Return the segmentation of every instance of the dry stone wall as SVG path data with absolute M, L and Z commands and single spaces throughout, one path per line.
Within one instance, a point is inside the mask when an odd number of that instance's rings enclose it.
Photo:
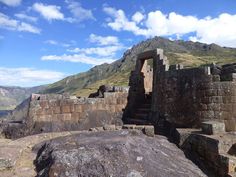
M 212 65 L 195 68 L 184 69 L 182 65 L 169 65 L 168 59 L 163 54 L 163 50 L 159 49 L 150 51 L 147 51 L 137 56 L 137 61 L 135 70 L 131 72 L 130 81 L 130 87 L 127 107 L 125 113 L 124 120 L 128 119 L 134 115 L 137 106 L 145 100 L 145 85 L 152 85 L 152 97 L 151 120 L 155 125 L 162 120 L 166 120 L 178 127 L 199 127 L 202 121 L 215 120 L 224 122 L 226 126 L 226 131 L 236 131 L 236 63 L 219 66 L 212 64 Z M 152 79 L 145 79 L 148 75 L 143 67 L 146 67 L 145 61 L 151 58 L 153 59 L 153 77 L 149 77 Z
M 158 85 L 158 97 L 159 101 L 157 106 L 159 111 L 160 116 L 164 117 L 171 122 L 175 123 L 177 126 L 184 127 L 192 126 L 198 127 L 201 122 L 208 120 L 217 120 L 225 122 L 227 131 L 232 131 L 236 130 L 236 84 L 233 80 L 229 81 L 221 81 L 219 75 L 212 75 L 209 71 L 209 67 L 198 68 L 177 70 L 170 70 L 164 73 L 159 76 Z
M 90 128 L 95 127 L 103 126 L 107 124 L 111 124 L 122 125 L 122 118 L 123 110 L 126 106 L 128 93 L 124 92 L 104 92 L 104 98 L 78 98 L 71 96 L 60 95 L 52 94 L 45 95 L 33 94 L 30 99 L 29 106 L 26 118 L 22 118 L 21 123 L 8 123 L 6 128 L 5 133 L 8 137 L 15 138 L 28 135 L 33 134 L 44 132 L 67 131 L 78 130 L 86 130 Z

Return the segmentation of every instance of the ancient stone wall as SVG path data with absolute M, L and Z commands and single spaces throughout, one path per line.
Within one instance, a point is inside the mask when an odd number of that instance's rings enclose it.
M 27 111 L 28 116 L 26 118 L 22 118 L 21 122 L 16 124 L 8 123 L 8 126 L 5 130 L 6 135 L 10 137 L 16 138 L 28 135 L 33 134 L 44 132 L 66 131 L 79 130 L 86 130 L 90 128 L 95 127 L 103 126 L 107 124 L 113 124 L 122 125 L 122 118 L 123 110 L 126 106 L 128 93 L 124 92 L 104 92 L 104 98 L 78 98 L 71 96 L 60 95 L 52 94 L 45 95 L 33 94 L 30 99 L 28 113 Z
M 153 80 L 151 112 L 151 120 L 155 125 L 159 120 L 164 119 L 178 127 L 199 127 L 200 123 L 207 120 L 218 120 L 226 123 L 226 131 L 236 131 L 236 64 L 229 64 L 222 66 L 217 66 L 213 64 L 208 66 L 204 66 L 196 68 L 185 69 L 180 65 L 175 65 L 169 66 L 167 58 L 163 54 L 163 50 L 158 49 L 145 52 L 137 56 L 137 61 L 135 70 L 131 72 L 130 81 L 130 88 L 128 101 L 128 105 L 126 109 L 126 118 L 132 117 L 135 113 L 136 107 L 145 100 L 145 91 L 147 84 L 145 84 L 145 70 L 142 70 L 142 67 L 145 67 L 145 60 L 152 58 L 153 60 Z
M 220 81 L 220 75 L 213 75 L 208 71 L 210 71 L 209 67 L 198 68 L 177 70 L 170 70 L 163 73 L 158 77 L 158 99 L 161 100 L 157 105 L 159 112 L 160 116 L 164 117 L 171 122 L 176 124 L 177 126 L 184 127 L 194 126 L 196 127 L 200 125 L 200 123 L 206 120 L 219 120 L 225 122 L 227 131 L 236 130 L 236 83 L 231 81 Z

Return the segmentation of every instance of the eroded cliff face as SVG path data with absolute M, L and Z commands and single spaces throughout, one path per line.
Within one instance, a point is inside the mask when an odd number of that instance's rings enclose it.
M 165 138 L 160 136 L 156 137 L 149 137 L 144 135 L 139 131 L 129 130 L 119 130 L 121 131 L 116 131 L 84 133 L 58 138 L 36 146 L 34 150 L 39 150 L 35 163 L 38 177 L 49 176 L 57 176 L 64 177 L 68 176 L 72 177 L 83 176 L 112 176 L 116 177 L 129 176 L 138 176 L 136 177 L 146 176 L 165 177 L 163 176 L 174 177 L 190 177 L 188 176 L 196 177 L 205 176 L 192 162 L 186 159 L 183 152 L 174 145 L 168 142 Z

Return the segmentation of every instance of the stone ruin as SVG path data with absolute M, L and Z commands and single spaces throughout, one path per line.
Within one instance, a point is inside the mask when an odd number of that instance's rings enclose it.
M 169 61 L 163 54 L 163 50 L 159 49 L 155 50 L 149 51 L 140 54 L 137 58 L 136 66 L 135 70 L 131 72 L 129 87 L 130 87 L 127 106 L 125 112 L 124 121 L 130 122 L 130 118 L 134 123 L 138 122 L 136 113 L 141 112 L 140 108 L 143 109 L 149 105 L 148 115 L 143 114 L 142 119 L 146 119 L 146 123 L 156 124 L 157 123 L 164 119 L 177 127 L 192 127 L 199 128 L 202 122 L 213 120 L 225 123 L 226 131 L 235 131 L 236 129 L 236 63 L 232 64 L 224 65 L 220 67 L 213 64 L 208 66 L 204 66 L 196 68 L 192 68 L 184 69 L 183 66 L 178 64 L 169 66 Z M 147 60 L 153 60 L 153 69 L 143 69 Z M 140 121 L 141 124 L 145 122 Z
M 184 69 L 182 65 L 169 65 L 168 59 L 163 54 L 163 50 L 159 49 L 145 52 L 137 56 L 137 60 L 135 70 L 131 72 L 129 86 L 130 86 L 127 105 L 124 113 L 123 122 L 131 124 L 151 124 L 155 126 L 158 132 L 163 133 L 170 138 L 168 139 L 177 144 L 185 153 L 192 160 L 209 176 L 236 176 L 236 133 L 235 135 L 236 128 L 236 63 L 219 66 L 214 64 L 195 68 L 188 68 Z M 153 69 L 149 67 L 143 70 L 148 60 L 153 60 Z
M 31 97 L 26 100 L 8 115 L 2 123 L 1 126 L 6 137 L 11 138 L 17 138 L 34 134 L 46 132 L 50 132 L 83 130 L 87 130 L 91 128 L 102 126 L 107 124 L 111 124 L 122 125 L 122 120 L 121 120 L 123 112 L 122 111 L 125 107 L 127 103 L 128 88 L 115 87 L 107 92 L 103 92 L 102 96 L 98 98 L 78 98 L 75 96 L 71 96 L 66 94 L 62 95 L 56 94 L 32 94 Z
M 135 70 L 131 72 L 129 87 L 123 87 L 101 86 L 96 93 L 92 93 L 88 98 L 78 98 L 74 96 L 51 94 L 42 95 L 38 94 L 33 94 L 30 98 L 26 100 L 7 116 L 1 123 L 1 128 L 4 135 L 9 138 L 17 138 L 39 133 L 81 130 L 86 130 L 99 131 L 102 129 L 109 129 L 106 124 L 113 124 L 120 127 L 124 122 L 123 128 L 128 129 L 139 129 L 147 133 L 154 125 L 156 133 L 164 133 L 169 139 L 183 149 L 186 155 L 191 159 L 210 175 L 213 174 L 219 176 L 232 176 L 236 175 L 236 134 L 233 134 L 236 130 L 236 63 L 219 66 L 214 64 L 193 68 L 183 68 L 181 64 L 173 65 L 169 65 L 169 61 L 164 55 L 162 49 L 157 49 L 140 53 L 137 57 Z M 108 128 L 100 128 L 104 126 Z

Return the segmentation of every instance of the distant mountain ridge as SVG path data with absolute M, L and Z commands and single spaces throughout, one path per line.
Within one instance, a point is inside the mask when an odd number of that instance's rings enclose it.
M 90 93 L 95 91 L 100 85 L 105 84 L 124 86 L 128 86 L 128 80 L 131 70 L 135 67 L 136 56 L 140 53 L 144 51 L 160 48 L 164 49 L 164 53 L 168 58 L 171 64 L 175 64 L 180 63 L 187 67 L 194 67 L 205 64 L 212 63 L 222 64 L 236 62 L 236 49 L 232 48 L 222 47 L 215 44 L 210 44 L 210 45 L 198 42 L 185 41 L 181 40 L 172 41 L 161 37 L 154 37 L 154 38 L 143 41 L 134 46 L 130 49 L 125 52 L 122 58 L 110 64 L 103 64 L 95 67 L 86 72 L 77 74 L 66 78 L 50 85 L 42 93 L 62 93 L 67 92 L 79 96 L 88 96 Z
M 40 86 L 28 88 L 18 87 L 14 87 L 0 86 L 0 110 L 9 110 L 13 109 L 20 103 L 28 97 L 33 93 L 37 93 L 42 90 L 45 89 L 46 86 Z

